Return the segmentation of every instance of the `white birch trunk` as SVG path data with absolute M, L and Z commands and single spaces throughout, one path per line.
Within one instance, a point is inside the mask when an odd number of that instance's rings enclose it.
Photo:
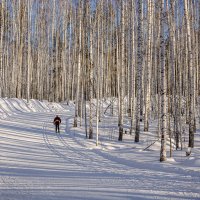
M 188 72 L 189 86 L 189 142 L 188 146 L 192 148 L 194 147 L 194 117 L 195 119 L 194 110 L 195 106 L 193 105 L 195 104 L 194 99 L 194 79 L 193 62 L 193 57 L 192 46 L 191 37 L 192 37 L 191 33 L 191 29 L 189 16 L 188 1 L 186 0 L 184 0 L 184 7 L 186 23 L 187 30 L 188 48 L 188 58 L 189 68 Z
M 147 53 L 147 70 L 145 70 L 146 72 L 146 82 L 147 80 L 146 88 L 147 86 L 146 91 L 145 108 L 144 125 L 144 131 L 148 131 L 149 129 L 149 117 L 150 107 L 151 89 L 151 74 L 152 68 L 151 70 L 152 64 L 152 44 L 153 40 L 152 35 L 152 27 L 153 23 L 152 16 L 152 10 L 153 2 L 152 0 L 148 0 L 148 33 L 147 48 L 148 46 Z
M 136 85 L 137 83 L 136 89 L 137 87 L 136 94 L 137 95 L 136 98 L 137 98 L 136 101 L 136 125 L 135 138 L 135 142 L 139 142 L 140 130 L 140 120 L 141 104 L 140 106 L 141 100 L 140 102 L 141 94 L 141 73 L 143 61 L 143 56 L 142 52 L 143 48 L 143 39 L 142 22 L 142 2 L 139 0 L 138 1 L 138 22 L 137 39 L 138 40 L 137 47 L 137 81 Z
M 131 107 L 131 123 L 130 134 L 132 134 L 134 126 L 135 112 L 135 63 L 136 65 L 135 60 L 135 27 L 135 5 L 134 0 L 131 0 L 131 42 L 130 40 L 131 46 L 131 50 L 130 67 L 130 100 L 129 100 Z
M 161 162 L 166 160 L 166 145 L 167 123 L 167 108 L 166 87 L 166 75 L 165 56 L 165 49 L 164 30 L 164 22 L 165 18 L 164 5 L 164 0 L 162 0 L 161 3 L 161 15 L 160 24 L 161 28 L 160 41 L 160 59 L 161 77 L 161 88 L 160 92 L 161 98 L 161 145 L 160 156 L 160 160 Z
M 92 111 L 93 111 L 92 107 L 93 91 L 93 69 L 94 65 L 93 60 L 93 32 L 92 17 L 90 13 L 89 15 L 89 54 L 90 52 L 89 57 L 90 72 L 89 77 L 90 80 L 89 85 L 89 90 L 90 106 L 90 111 L 89 128 L 89 139 L 93 139 L 93 132 L 92 115 Z M 90 0 L 88 3 L 89 3 L 89 14 L 91 11 L 90 4 Z
M 4 35 L 4 16 L 5 2 L 6 1 L 2 0 L 1 7 L 1 22 L 0 20 L 1 26 L 1 30 L 0 45 L 0 97 L 2 97 L 3 91 L 4 80 L 3 77 L 3 55 L 4 43 L 3 39 Z
M 125 40 L 124 25 L 124 2 L 125 1 L 121 0 L 121 59 L 120 76 L 120 94 L 119 99 L 120 97 L 119 116 L 119 136 L 118 140 L 121 141 L 122 141 L 123 137 L 123 121 L 124 105 L 124 101 L 125 91 L 124 93 L 125 87 L 125 57 L 124 53 L 125 54 L 124 50 L 125 44 L 124 45 Z
M 78 45 L 79 43 L 78 48 L 78 55 L 77 72 L 77 82 L 76 95 L 75 112 L 74 123 L 74 127 L 77 127 L 78 109 L 79 100 L 80 94 L 79 96 L 80 90 L 79 92 L 80 88 L 80 78 L 81 62 L 81 43 L 82 27 L 82 15 L 81 8 L 82 10 L 81 6 L 82 2 L 78 2 L 80 3 L 79 8 L 79 14 L 78 16 L 79 24 L 78 38 L 79 37 Z

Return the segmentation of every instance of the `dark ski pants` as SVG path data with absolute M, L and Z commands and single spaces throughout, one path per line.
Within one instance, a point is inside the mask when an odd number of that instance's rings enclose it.
M 55 130 L 56 132 L 60 132 L 59 125 L 60 124 L 56 124 L 55 126 Z

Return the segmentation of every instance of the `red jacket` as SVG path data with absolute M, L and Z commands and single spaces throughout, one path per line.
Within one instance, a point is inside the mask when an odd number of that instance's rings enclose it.
M 59 125 L 61 122 L 61 118 L 57 116 L 54 118 L 54 123 L 55 125 Z

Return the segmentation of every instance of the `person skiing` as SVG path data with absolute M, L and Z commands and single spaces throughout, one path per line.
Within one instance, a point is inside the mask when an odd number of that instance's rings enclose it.
M 61 118 L 57 115 L 56 116 L 54 119 L 55 130 L 56 132 L 60 132 L 60 127 L 59 126 L 61 122 Z

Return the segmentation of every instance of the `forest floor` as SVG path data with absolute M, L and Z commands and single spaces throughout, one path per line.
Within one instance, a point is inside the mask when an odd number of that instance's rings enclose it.
M 118 139 L 117 118 L 107 115 L 104 116 L 99 124 L 99 145 L 96 147 L 96 130 L 94 121 L 94 137 L 92 140 L 86 139 L 84 123 L 81 127 L 73 128 L 74 105 L 58 104 L 32 100 L 27 104 L 24 100 L 16 99 L 0 99 L 0 200 L 80 200 L 98 200 L 102 199 L 117 200 L 134 199 L 139 200 L 156 199 L 163 200 L 161 199 L 172 200 L 179 199 L 183 200 L 200 199 L 200 125 L 197 123 L 197 131 L 195 134 L 195 145 L 190 156 L 186 156 L 187 137 L 184 137 L 183 150 L 175 150 L 173 147 L 172 158 L 169 158 L 169 141 L 167 144 L 167 161 L 160 163 L 159 159 L 160 155 L 160 142 L 157 138 L 156 133 L 156 122 L 151 120 L 150 131 L 146 133 L 141 132 L 139 144 L 134 142 L 134 135 L 124 134 L 123 141 L 119 142 Z M 61 133 L 55 133 L 54 127 L 52 121 L 57 113 L 62 118 Z M 141 124 L 141 131 L 143 127 Z

